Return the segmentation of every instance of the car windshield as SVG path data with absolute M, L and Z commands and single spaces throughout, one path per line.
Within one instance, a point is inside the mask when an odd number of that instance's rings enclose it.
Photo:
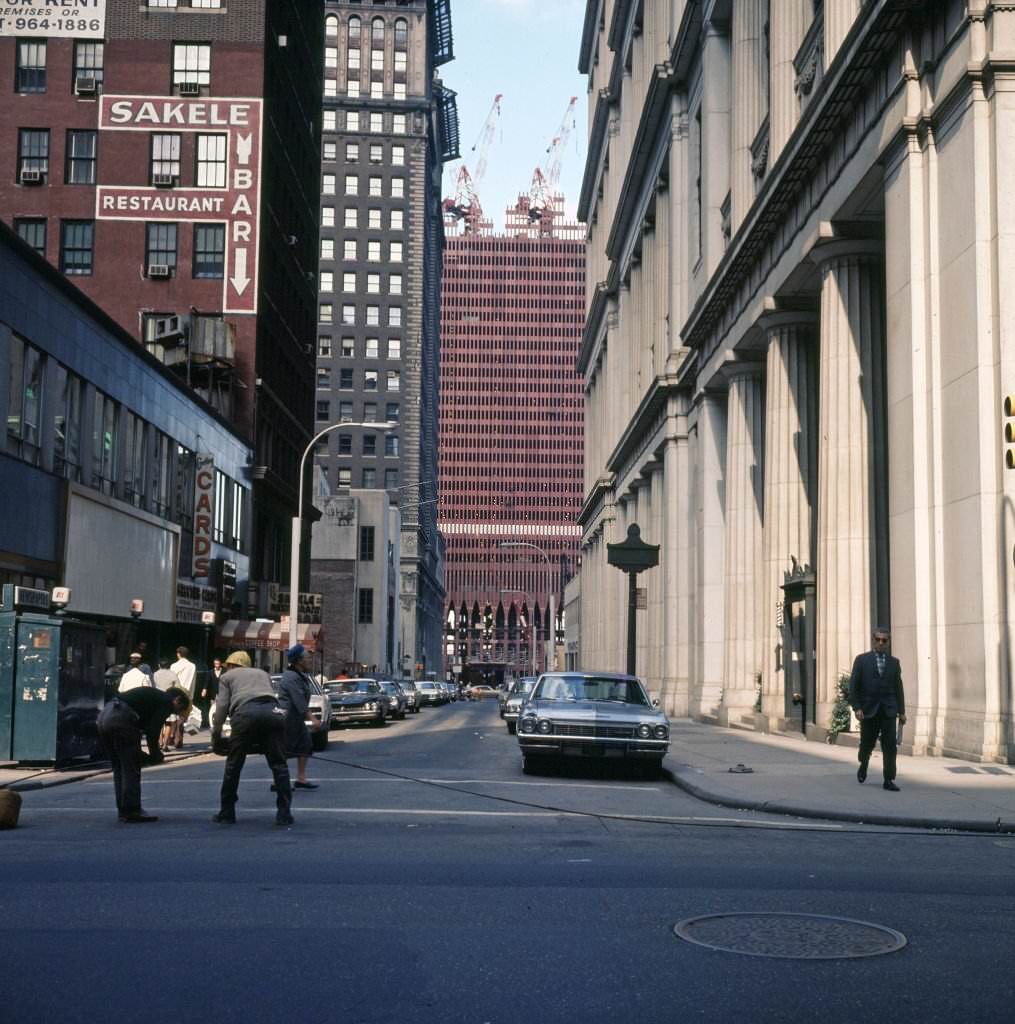
M 535 685 L 536 680 L 532 679 L 523 679 L 516 682 L 512 687 L 508 696 L 524 696 L 530 693 Z
M 375 682 L 365 681 L 343 681 L 333 684 L 329 684 L 329 689 L 333 692 L 344 694 L 367 693 L 378 693 L 381 687 Z
M 568 701 L 603 701 L 646 706 L 650 703 L 639 681 L 632 679 L 620 679 L 608 677 L 559 675 L 544 675 L 540 680 L 533 694 L 534 699 Z
M 389 682 L 383 682 L 379 685 L 388 693 L 398 694 L 399 688 L 393 683 Z

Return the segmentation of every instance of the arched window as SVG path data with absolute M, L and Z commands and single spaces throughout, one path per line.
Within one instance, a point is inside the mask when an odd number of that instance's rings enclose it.
M 354 16 L 349 19 L 349 45 L 358 47 L 360 42 L 361 28 L 361 18 Z
M 384 43 L 385 23 L 384 18 L 377 17 L 372 20 L 371 27 L 371 44 L 372 48 L 379 49 L 383 48 Z
M 329 37 L 337 37 L 339 24 L 337 16 L 331 15 L 326 18 L 325 25 L 325 34 Z
M 398 18 L 394 24 L 394 46 L 396 50 L 406 50 L 408 47 L 408 22 L 403 18 Z

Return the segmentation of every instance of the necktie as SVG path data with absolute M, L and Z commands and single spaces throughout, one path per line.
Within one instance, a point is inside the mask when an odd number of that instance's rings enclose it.
M 877 666 L 879 676 L 883 676 L 885 663 L 885 658 L 884 654 L 876 654 Z

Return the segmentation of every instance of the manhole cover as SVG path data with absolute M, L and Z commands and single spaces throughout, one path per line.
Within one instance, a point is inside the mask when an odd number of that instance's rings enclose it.
M 907 945 L 905 936 L 893 929 L 867 922 L 846 918 L 807 914 L 772 912 L 745 912 L 701 916 L 684 920 L 674 925 L 674 932 L 679 938 L 714 950 L 766 957 L 804 959 L 858 958 L 894 952 Z

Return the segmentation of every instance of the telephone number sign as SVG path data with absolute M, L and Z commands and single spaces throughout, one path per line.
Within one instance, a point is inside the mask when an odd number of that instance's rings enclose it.
M 22 0 L 18 3 L 8 4 L 0 3 L 0 36 L 43 37 L 103 38 L 105 33 L 106 9 L 106 0 Z

